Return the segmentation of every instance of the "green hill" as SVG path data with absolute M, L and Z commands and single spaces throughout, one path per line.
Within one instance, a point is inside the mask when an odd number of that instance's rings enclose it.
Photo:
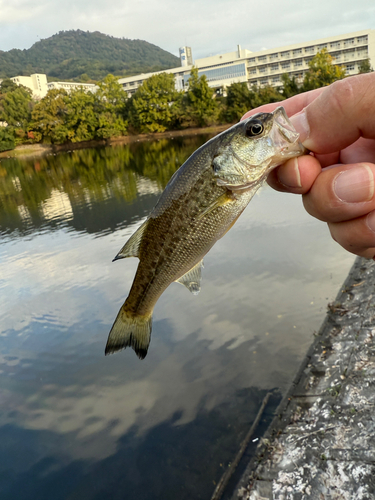
M 52 80 L 71 80 L 89 79 L 98 80 L 111 73 L 117 76 L 126 76 L 171 68 L 181 65 L 179 58 L 148 42 L 141 40 L 120 39 L 97 32 L 86 32 L 78 30 L 61 31 L 53 36 L 36 42 L 31 48 L 23 50 L 15 49 L 5 52 L 0 50 L 0 78 L 37 73 L 45 73 Z

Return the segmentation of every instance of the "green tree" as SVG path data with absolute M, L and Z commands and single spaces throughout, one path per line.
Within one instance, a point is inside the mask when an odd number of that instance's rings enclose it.
M 125 118 L 127 106 L 127 98 L 126 94 L 119 83 L 116 77 L 112 75 L 107 75 L 103 80 L 98 83 L 98 91 L 94 94 L 95 102 L 95 110 L 98 120 L 98 125 L 96 134 L 98 138 L 107 138 L 122 135 L 126 133 L 127 126 L 127 122 Z
M 359 70 L 359 74 L 373 72 L 373 68 L 371 67 L 370 60 L 368 57 L 367 59 L 365 59 L 360 63 Z
M 288 73 L 284 73 L 281 77 L 283 85 L 282 86 L 282 94 L 285 98 L 289 98 L 301 92 L 301 90 L 294 76 L 291 78 Z
M 302 91 L 307 91 L 329 85 L 334 82 L 345 77 L 345 69 L 334 64 L 334 58 L 328 53 L 327 49 L 321 49 L 312 59 L 309 63 L 309 69 L 305 75 L 302 87 Z
M 53 89 L 48 91 L 47 95 L 36 104 L 32 113 L 32 120 L 30 127 L 37 141 L 50 142 L 58 144 L 66 142 L 69 137 L 69 131 L 66 125 L 68 112 L 67 99 L 68 93 L 63 89 Z
M 78 142 L 91 140 L 95 138 L 98 121 L 95 111 L 95 99 L 93 94 L 81 88 L 71 90 L 69 94 L 65 95 L 63 99 L 66 106 L 66 113 L 64 117 L 64 124 L 68 131 L 67 139 L 72 142 Z
M 10 127 L 1 127 L 0 125 L 0 152 L 14 149 L 15 145 L 15 139 L 13 131 L 14 130 Z
M 161 73 L 150 77 L 140 86 L 130 100 L 128 111 L 129 122 L 135 130 L 142 133 L 157 132 L 162 132 L 172 127 L 176 118 L 175 107 L 175 103 L 179 95 L 175 88 L 174 74 Z
M 0 95 L 0 121 L 4 121 L 8 123 L 8 125 L 13 126 L 26 132 L 26 130 L 31 119 L 31 115 L 33 103 L 30 91 L 21 86 Z
M 264 86 L 259 88 L 253 88 L 254 96 L 254 108 L 265 104 L 271 103 L 275 103 L 284 100 L 285 98 L 279 91 L 278 89 L 269 85 Z
M 180 115 L 183 124 L 189 126 L 207 126 L 213 124 L 217 120 L 219 112 L 219 107 L 218 103 L 214 97 L 215 93 L 209 86 L 205 75 L 198 76 L 198 69 L 193 67 L 191 71 L 191 75 L 189 79 L 189 87 L 181 102 Z
M 15 83 L 10 79 L 6 78 L 0 84 L 0 93 L 3 94 L 7 93 L 7 92 L 15 90 L 17 88 L 17 84 Z
M 227 87 L 226 107 L 222 115 L 225 120 L 230 123 L 238 120 L 248 111 L 254 107 L 255 94 L 254 91 L 250 90 L 246 82 L 239 83 L 233 83 Z

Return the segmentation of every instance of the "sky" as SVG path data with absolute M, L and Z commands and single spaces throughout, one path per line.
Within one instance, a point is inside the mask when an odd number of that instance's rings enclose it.
M 179 47 L 185 45 L 192 47 L 193 59 L 200 58 L 236 50 L 238 43 L 242 48 L 254 51 L 276 48 L 282 46 L 355 31 L 375 28 L 375 0 L 290 0 L 286 1 L 276 0 L 124 0 L 37 0 L 0 0 L 0 50 L 27 49 L 40 39 L 45 39 L 62 30 L 80 29 L 86 31 L 98 31 L 115 37 L 146 40 L 177 56 Z

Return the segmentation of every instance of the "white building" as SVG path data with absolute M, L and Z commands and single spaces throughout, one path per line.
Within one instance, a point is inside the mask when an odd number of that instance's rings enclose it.
M 34 74 L 30 76 L 18 76 L 10 78 L 12 81 L 18 85 L 22 85 L 30 89 L 33 93 L 33 97 L 37 99 L 41 99 L 46 95 L 48 91 L 47 82 L 47 78 L 45 74 Z
M 63 89 L 67 91 L 68 92 L 75 89 L 83 89 L 92 92 L 96 92 L 97 88 L 99 87 L 95 84 L 90 83 L 72 82 L 52 82 L 48 83 L 48 90 L 55 89 Z
M 18 76 L 9 78 L 18 85 L 22 85 L 30 89 L 33 93 L 33 97 L 36 99 L 40 99 L 44 97 L 50 89 L 64 89 L 69 92 L 73 89 L 82 88 L 88 91 L 95 92 L 98 88 L 95 84 L 75 82 L 55 82 L 47 83 L 47 76 L 44 74 L 34 74 L 30 76 Z
M 205 73 L 210 87 L 218 89 L 223 89 L 235 82 L 246 82 L 250 85 L 262 86 L 267 85 L 282 86 L 281 76 L 284 72 L 296 78 L 299 83 L 308 69 L 308 63 L 316 53 L 324 48 L 335 58 L 334 63 L 344 67 L 347 75 L 357 74 L 362 61 L 368 58 L 373 66 L 375 62 L 375 30 L 363 30 L 343 35 L 334 36 L 307 42 L 285 46 L 283 47 L 255 52 L 238 47 L 237 51 L 195 60 L 194 66 L 198 68 L 199 76 Z M 178 91 L 186 88 L 193 64 L 187 64 L 188 59 L 191 55 L 191 48 L 183 47 L 180 51 L 181 67 L 119 79 L 120 83 L 130 97 L 146 79 L 153 75 L 165 72 L 174 74 Z
M 308 69 L 308 64 L 317 52 L 325 48 L 330 55 L 334 57 L 334 64 L 341 66 L 345 69 L 347 75 L 353 75 L 358 73 L 360 64 L 369 57 L 371 65 L 375 63 L 375 30 L 363 30 L 343 35 L 325 38 L 299 44 L 295 44 L 275 49 L 265 50 L 257 52 L 253 52 L 248 60 L 248 81 L 250 85 L 254 84 L 259 86 L 268 85 L 277 86 L 281 85 L 281 74 L 287 73 L 301 82 Z

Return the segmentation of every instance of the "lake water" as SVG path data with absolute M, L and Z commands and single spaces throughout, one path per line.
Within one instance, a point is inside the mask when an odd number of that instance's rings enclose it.
M 267 391 L 274 392 L 254 439 L 261 436 L 280 398 L 285 393 L 324 318 L 328 301 L 333 301 L 355 258 L 332 241 L 325 225 L 304 213 L 300 197 L 278 193 L 265 186 L 254 198 L 233 229 L 206 255 L 201 294 L 195 297 L 179 284 L 172 284 L 162 296 L 155 309 L 152 338 L 147 358 L 141 362 L 130 349 L 105 358 L 104 348 L 111 325 L 130 288 L 138 260 L 128 259 L 111 263 L 112 259 L 149 212 L 174 171 L 207 137 L 199 136 L 69 152 L 31 160 L 2 159 L 0 165 L 0 499 L 4 500 L 116 499 L 137 500 L 209 500 L 217 483 L 251 425 Z

